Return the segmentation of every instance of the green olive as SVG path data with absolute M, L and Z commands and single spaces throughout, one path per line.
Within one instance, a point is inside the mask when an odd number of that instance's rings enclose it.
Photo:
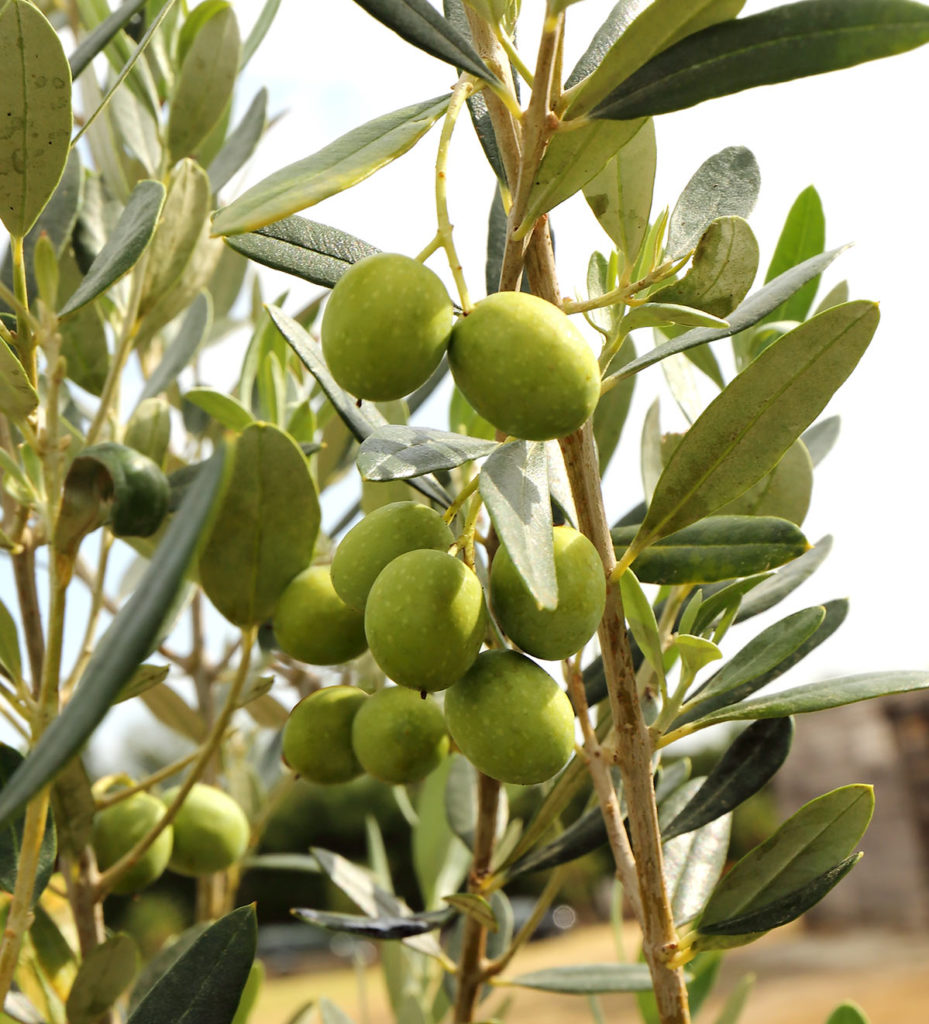
M 339 664 L 354 658 L 366 649 L 363 614 L 345 604 L 333 588 L 329 568 L 325 566 L 313 566 L 298 574 L 284 590 L 273 616 L 273 628 L 276 640 L 281 650 L 306 664 L 322 665 Z
M 600 375 L 598 363 L 582 334 L 562 311 L 543 299 L 523 293 L 501 291 L 481 300 L 467 316 L 461 317 L 453 329 L 448 351 L 449 362 L 455 382 L 475 410 L 502 432 L 525 439 L 546 440 L 564 436 L 579 428 L 593 413 L 600 395 Z
M 453 305 L 440 278 L 417 260 L 398 254 L 381 253 L 366 258 L 353 265 L 335 285 L 326 306 L 321 327 L 323 354 L 333 376 L 344 389 L 357 397 L 381 401 L 404 397 L 423 384 L 437 367 L 446 349 L 453 322 Z
M 287 764 L 302 777 L 310 781 L 325 784 L 334 784 L 348 781 L 362 774 L 363 769 L 352 748 L 352 726 L 355 716 L 368 698 L 364 692 L 352 686 L 329 686 L 316 691 L 303 699 L 293 708 L 284 727 L 282 736 L 283 756 Z
M 165 807 L 159 799 L 146 792 L 138 792 L 98 812 L 93 819 L 92 842 L 99 869 L 105 871 L 119 860 L 156 826 L 165 813 Z M 135 893 L 147 887 L 160 877 L 168 865 L 173 845 L 173 827 L 169 825 L 159 835 L 137 862 L 113 885 L 113 892 L 120 894 Z
M 174 820 L 174 844 L 169 866 L 174 872 L 189 876 L 198 876 L 225 870 L 241 859 L 249 845 L 250 831 L 249 821 L 239 804 L 230 796 L 216 787 L 196 782 L 185 798 Z M 171 805 L 180 787 L 174 787 L 163 794 L 164 804 Z
M 352 725 L 352 744 L 357 758 L 369 775 L 392 784 L 403 784 L 418 781 L 435 769 L 448 753 L 449 741 L 442 712 L 433 700 L 402 687 L 390 687 L 381 690 L 368 699 L 359 710 Z
M 486 625 L 486 612 L 481 585 L 476 575 L 458 559 L 441 551 L 425 549 L 408 552 L 391 561 L 378 576 L 371 588 L 365 610 L 365 629 L 371 652 L 381 669 L 394 681 L 415 690 L 436 691 L 450 686 L 467 670 L 480 650 Z
M 502 782 L 524 784 L 541 783 L 554 776 L 567 762 L 574 748 L 574 717 L 570 701 L 551 676 L 529 658 L 512 651 L 488 651 L 479 655 L 469 670 L 445 693 L 445 711 L 448 728 L 456 745 L 479 771 Z
M 501 547 L 495 555 L 490 576 L 491 603 L 500 625 L 508 637 L 528 654 L 547 660 L 559 660 L 570 657 L 581 650 L 596 630 L 604 611 L 606 590 L 603 566 L 595 547 L 584 535 L 565 525 L 554 527 L 553 536 L 558 602 L 554 610 L 540 609 L 505 549 Z
M 403 501 L 385 505 L 368 514 L 348 532 L 339 545 L 333 558 L 331 569 L 333 587 L 346 604 L 363 611 L 371 587 L 382 569 L 395 558 L 409 551 L 426 548 L 447 551 L 454 541 L 454 536 L 440 514 L 427 506 L 411 501 Z

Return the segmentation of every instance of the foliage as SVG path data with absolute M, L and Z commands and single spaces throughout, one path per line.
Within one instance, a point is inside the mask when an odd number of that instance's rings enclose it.
M 699 166 L 671 211 L 654 212 L 655 116 L 743 90 L 894 55 L 929 42 L 929 8 L 909 0 L 806 0 L 742 18 L 740 0 L 620 0 L 562 84 L 562 56 L 571 0 L 549 0 L 533 73 L 517 51 L 515 0 L 356 0 L 367 13 L 459 76 L 450 94 L 394 108 L 285 166 L 230 201 L 226 187 L 260 143 L 268 122 L 264 89 L 233 125 L 237 81 L 280 7 L 268 0 L 244 41 L 235 6 L 225 0 L 129 0 L 113 11 L 104 0 L 0 1 L 0 216 L 10 241 L 0 274 L 0 537 L 17 595 L 0 606 L 0 709 L 19 746 L 0 747 L 0 874 L 10 894 L 0 949 L 0 1002 L 14 1021 L 257 1021 L 256 908 L 236 905 L 241 871 L 249 865 L 323 876 L 352 908 L 293 907 L 297 919 L 330 931 L 375 939 L 396 1019 L 474 1021 L 501 985 L 577 994 L 634 992 L 645 1021 L 686 1022 L 713 986 L 721 952 L 797 918 L 851 871 L 874 801 L 867 784 L 847 785 L 809 801 L 724 875 L 732 813 L 770 781 L 789 753 L 793 716 L 929 686 L 926 672 L 877 672 L 759 692 L 831 635 L 846 616 L 844 600 L 788 613 L 733 651 L 728 628 L 788 598 L 829 552 L 802 532 L 816 466 L 835 439 L 837 423 L 819 416 L 871 344 L 879 309 L 838 285 L 815 305 L 821 277 L 842 250 L 826 251 L 822 202 L 812 187 L 798 196 L 758 288 L 759 246 L 748 223 L 761 177 L 752 153 L 729 146 Z M 298 768 L 328 786 L 368 772 L 388 781 L 410 829 L 416 897 L 401 898 L 377 819 L 367 813 L 368 864 L 329 849 L 262 857 L 262 839 Z M 607 848 L 644 936 L 640 959 L 523 973 L 511 964 L 559 892 L 564 864 Z M 303 212 L 371 176 L 416 145 L 436 144 L 435 235 L 417 256 L 391 254 Z M 197 876 L 197 923 L 142 966 L 131 938 L 104 930 L 107 897 L 152 882 L 174 838 L 173 870 Z M 619 444 L 630 444 L 629 406 L 637 375 L 660 362 L 688 429 L 662 435 L 656 407 L 641 426 L 645 502 L 613 525 L 605 519 L 600 480 Z M 81 755 L 113 704 L 142 701 L 186 746 L 141 777 L 90 779 Z M 472 300 L 448 211 L 448 189 L 460 189 L 479 215 L 478 184 L 456 177 L 449 143 L 470 117 L 496 183 L 487 248 L 487 300 Z M 581 191 L 613 247 L 589 257 L 586 297 L 561 299 L 547 213 Z M 676 742 L 721 721 L 747 722 L 705 777 L 691 778 Z M 249 339 L 233 393 L 198 382 L 203 350 L 242 335 Z M 300 309 L 284 294 L 266 303 L 257 264 L 330 290 Z M 513 881 L 544 871 L 544 886 L 527 922 L 514 929 Z M 718 1021 L 735 1023 L 749 997 L 750 979 L 732 991 Z M 447 400 L 449 429 L 410 418 Z M 358 470 L 363 496 L 347 509 L 339 483 Z M 65 663 L 65 613 L 82 635 L 73 663 Z M 102 849 L 103 823 L 125 819 L 125 834 Z M 502 783 L 532 783 L 527 813 Z M 698 370 L 716 393 L 704 403 L 687 381 Z M 325 998 L 316 1009 L 324 1023 L 348 1019 Z M 846 1002 L 829 1020 L 864 1021 L 863 1012 Z M 338 546 L 360 510 L 371 514 Z

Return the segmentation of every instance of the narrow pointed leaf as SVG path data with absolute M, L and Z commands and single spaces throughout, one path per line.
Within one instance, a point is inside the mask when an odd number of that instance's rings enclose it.
M 0 600 L 0 664 L 11 679 L 15 681 L 21 679 L 21 658 L 16 623 L 4 603 Z
M 208 173 L 211 190 L 215 194 L 240 170 L 252 154 L 266 127 L 266 116 L 268 93 L 263 87 L 255 96 L 248 109 L 235 129 L 229 134 L 220 150 L 210 163 Z
M 71 73 L 57 33 L 43 14 L 27 0 L 8 0 L 0 10 L 0 116 L 0 219 L 11 236 L 21 238 L 26 235 L 55 191 L 68 160 L 71 128 Z
M 420 935 L 440 928 L 451 920 L 454 914 L 451 910 L 414 915 L 407 917 L 390 916 L 366 917 L 358 915 L 323 911 L 307 908 L 292 908 L 291 913 L 301 921 L 335 932 L 381 940 L 399 939 Z
M 501 447 L 490 456 L 481 470 L 479 489 L 500 540 L 508 552 L 516 569 L 540 608 L 555 608 L 558 594 L 554 563 L 553 526 L 545 447 L 543 442 L 516 441 Z
M 875 331 L 880 316 L 876 305 L 868 302 L 852 302 L 821 313 L 774 343 L 728 385 L 697 420 L 674 451 L 657 484 L 649 509 L 631 549 L 640 551 L 654 541 L 709 515 L 750 487 L 777 463 L 781 456 L 818 415 L 861 358 Z
M 765 278 L 766 283 L 807 259 L 823 252 L 825 245 L 825 221 L 821 200 L 814 186 L 809 186 L 800 193 L 789 211 Z M 769 321 L 790 320 L 803 321 L 810 311 L 820 279 L 815 276 L 786 301 L 765 318 Z
M 165 198 L 165 187 L 159 182 L 145 179 L 135 187 L 113 231 L 89 268 L 82 282 L 58 312 L 58 317 L 64 317 L 90 302 L 132 269 L 152 239 Z
M 810 546 L 798 527 L 784 519 L 758 516 L 721 516 L 713 515 L 659 540 L 636 557 L 632 566 L 639 580 L 646 583 L 670 584 L 711 582 L 760 573 L 801 556 Z M 621 557 L 640 527 L 613 527 L 611 534 L 617 557 Z
M 531 851 L 508 868 L 506 873 L 508 880 L 526 872 L 546 871 L 561 864 L 567 863 L 604 846 L 609 841 L 601 809 L 597 806 L 585 812 L 556 838 L 546 845 Z
M 736 686 L 703 698 L 702 691 L 698 691 L 697 698 L 690 705 L 672 724 L 672 730 L 690 722 L 710 716 L 719 709 L 738 704 L 789 670 L 825 641 L 841 626 L 847 616 L 848 604 L 847 599 L 837 599 L 824 604 L 825 616 L 818 627 L 793 652 L 773 663 L 772 667 Z M 753 645 L 749 643 L 743 650 L 747 651 Z M 781 624 L 775 624 L 775 629 Z
M 255 418 L 249 410 L 231 395 L 205 387 L 194 387 L 184 393 L 184 400 L 201 409 L 223 426 L 238 433 L 254 422 Z
M 628 28 L 632 21 L 650 4 L 651 0 L 618 0 L 605 20 L 596 32 L 587 49 L 565 81 L 565 90 L 572 88 L 590 75 L 601 63 L 604 57 L 619 38 Z
M 449 102 L 449 96 L 442 96 L 405 107 L 370 121 L 342 136 L 313 155 L 283 168 L 257 184 L 214 216 L 213 234 L 228 235 L 252 231 L 296 213 L 356 184 L 409 150 L 445 112 Z
M 699 693 L 702 698 L 718 695 L 740 687 L 744 684 L 767 674 L 789 656 L 820 627 L 825 618 L 825 607 L 816 606 L 795 613 L 766 628 L 747 644 L 700 689 Z
M 818 711 L 883 696 L 929 689 L 929 673 L 922 671 L 901 671 L 896 672 L 870 673 L 824 680 L 789 689 L 722 708 L 701 719 L 701 727 L 721 721 L 732 721 L 773 718 Z
M 175 597 L 214 508 L 223 481 L 225 456 L 221 449 L 204 465 L 198 476 L 198 486 L 190 491 L 165 533 L 133 596 L 119 611 L 98 643 L 85 669 L 74 695 L 57 719 L 53 721 L 0 795 L 0 823 L 7 821 L 80 750 L 123 687 L 150 652 L 160 630 L 163 620 Z
M 779 827 L 771 837 L 745 855 L 723 878 L 717 886 L 697 924 L 698 931 L 702 933 L 742 915 L 750 914 L 779 900 L 791 897 L 848 858 L 869 824 L 873 812 L 874 796 L 872 786 L 856 784 L 836 789 L 807 803 Z
M 300 324 L 275 306 L 268 306 L 267 310 L 272 321 L 284 338 L 317 381 L 345 425 L 358 440 L 362 441 L 376 429 L 387 424 L 387 420 L 372 402 L 363 402 L 359 408 L 354 398 L 342 390 L 331 375 L 323 359 L 319 345 Z M 410 485 L 432 500 L 445 507 L 451 504 L 451 499 L 443 487 L 431 476 L 411 478 Z
M 24 817 L 20 815 L 7 821 L 0 833 L 0 891 L 13 893 L 16 885 L 22 848 Z M 30 903 L 34 904 L 47 886 L 55 867 L 57 852 L 57 842 L 55 825 L 50 812 L 46 820 L 40 847 L 37 870 Z M 19 752 L 4 743 L 0 745 L 0 795 L 5 790 L 11 777 L 23 762 L 24 758 Z
M 683 39 L 655 57 L 619 85 L 591 112 L 594 117 L 627 119 L 683 109 L 715 97 L 729 95 L 745 89 L 828 72 L 913 49 L 929 41 L 929 9 L 909 0 L 804 0 L 748 17 L 712 26 Z
M 254 261 L 330 289 L 354 262 L 381 251 L 354 236 L 333 228 L 294 215 L 250 233 L 229 236 L 226 240 L 229 246 Z
M 242 47 L 242 51 L 239 70 L 241 71 L 249 62 L 270 28 L 280 6 L 281 0 L 266 0 Z
M 72 78 L 76 79 L 81 73 L 131 19 L 138 12 L 146 5 L 147 0 L 128 0 L 115 10 L 85 37 L 71 55 L 69 62 Z
M 636 576 L 632 570 L 627 570 L 620 578 L 620 584 L 623 608 L 630 630 L 640 649 L 651 666 L 659 675 L 663 675 L 663 654 L 661 641 L 653 608 L 643 591 Z
M 737 623 L 769 609 L 781 601 L 811 576 L 827 557 L 832 547 L 832 537 L 828 535 L 819 540 L 811 549 L 793 561 L 784 566 L 757 587 L 743 600 L 735 620 Z
M 598 455 L 599 472 L 602 477 L 619 443 L 630 410 L 635 384 L 635 376 L 630 376 L 601 396 L 593 416 L 593 429 Z M 632 338 L 626 337 L 611 365 L 621 364 L 635 358 L 635 348 Z
M 375 18 L 413 45 L 431 55 L 492 84 L 498 82 L 465 37 L 426 0 L 355 0 L 359 5 Z
M 820 274 L 846 247 L 840 247 L 806 261 L 782 275 L 752 294 L 727 317 L 728 328 L 699 328 L 688 332 L 647 352 L 642 356 L 623 366 L 613 375 L 613 379 L 622 379 L 660 361 L 668 356 L 738 333 L 756 324 L 810 279 Z
M 808 450 L 813 466 L 819 465 L 834 446 L 838 438 L 840 430 L 840 417 L 836 415 L 827 418 L 814 424 L 801 436 L 801 440 Z
M 554 967 L 506 979 L 500 983 L 551 992 L 582 995 L 603 993 L 644 991 L 652 987 L 649 971 L 645 964 L 587 964 Z
M 744 147 L 727 147 L 706 160 L 693 175 L 681 195 L 669 219 L 667 249 L 668 256 L 675 260 L 695 248 L 711 223 L 721 217 L 747 217 L 755 206 L 761 182 L 760 170 L 754 155 Z
M 661 831 L 665 841 L 698 828 L 732 811 L 764 786 L 781 767 L 789 751 L 793 735 L 793 724 L 790 718 L 778 718 L 754 723 L 737 737 L 703 783 L 686 804 Z
M 196 8 L 188 20 L 197 20 L 197 30 L 182 56 L 179 73 L 173 89 L 167 128 L 167 142 L 171 163 L 193 154 L 221 118 L 231 99 L 241 55 L 241 43 L 236 16 L 231 4 L 216 4 L 200 19 Z
M 691 633 L 701 634 L 705 632 L 724 615 L 728 613 L 733 604 L 741 604 L 743 596 L 755 588 L 773 574 L 769 572 L 757 574 L 730 582 L 723 582 L 712 588 L 706 588 L 713 591 L 702 602 L 691 625 Z
M 222 918 L 203 932 L 160 979 L 150 988 L 129 1017 L 127 1024 L 161 1024 L 169 1019 L 174 1024 L 232 1024 L 254 959 L 257 945 L 257 929 L 254 906 L 240 908 Z
M 401 425 L 388 425 L 378 428 L 363 441 L 355 461 L 363 479 L 374 481 L 404 479 L 443 469 L 451 469 L 470 461 L 488 456 L 500 447 L 499 443 L 434 429 Z
M 863 855 L 859 852 L 851 855 L 795 891 L 740 915 L 709 925 L 701 925 L 701 936 L 696 943 L 701 948 L 713 948 L 713 936 L 741 936 L 752 937 L 795 920 L 827 895 L 855 865 Z

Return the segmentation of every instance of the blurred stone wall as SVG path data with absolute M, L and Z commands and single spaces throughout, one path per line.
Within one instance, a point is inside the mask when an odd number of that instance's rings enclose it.
M 929 928 L 929 703 L 911 694 L 899 699 L 868 701 L 815 714 L 797 716 L 794 742 L 786 763 L 775 778 L 776 797 L 784 818 L 809 800 L 841 785 L 863 781 L 875 785 L 876 805 L 874 818 L 860 845 L 865 856 L 828 896 L 805 916 L 807 924 L 822 927 L 857 924 L 880 925 L 914 930 Z

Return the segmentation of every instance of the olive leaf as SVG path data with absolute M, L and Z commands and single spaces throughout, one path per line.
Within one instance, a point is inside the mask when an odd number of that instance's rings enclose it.
M 550 992 L 569 994 L 587 994 L 646 991 L 652 988 L 651 976 L 646 964 L 590 964 L 561 966 L 501 979 L 498 984 L 529 988 Z
M 809 186 L 800 193 L 790 208 L 765 277 L 765 284 L 807 259 L 823 252 L 825 247 L 825 221 L 821 199 L 813 186 Z M 818 287 L 819 277 L 814 277 L 766 317 L 767 321 L 793 320 L 802 322 L 809 313 Z
M 454 910 L 450 909 L 443 911 L 414 914 L 406 917 L 382 915 L 375 918 L 352 914 L 322 911 L 309 908 L 291 908 L 291 914 L 302 921 L 332 931 L 381 940 L 409 938 L 439 929 L 448 923 L 455 915 Z
M 24 814 L 7 821 L 0 833 L 0 889 L 11 894 L 15 891 L 22 850 Z M 30 906 L 37 901 L 48 884 L 54 870 L 57 853 L 57 840 L 55 824 L 52 815 L 47 814 L 38 856 L 37 869 L 30 901 Z M 25 760 L 20 753 L 6 744 L 0 744 L 0 793 L 5 789 L 10 779 Z
M 293 214 L 354 185 L 409 150 L 445 112 L 449 102 L 449 96 L 441 96 L 408 106 L 377 118 L 345 134 L 311 156 L 282 168 L 251 188 L 233 202 L 216 213 L 213 222 L 213 234 L 229 235 L 253 231 Z
M 378 426 L 362 443 L 355 461 L 363 479 L 374 481 L 404 479 L 443 469 L 451 469 L 470 461 L 490 455 L 501 446 L 498 442 L 488 441 L 430 428 L 401 425 Z
M 139 951 L 135 942 L 127 933 L 117 933 L 107 937 L 100 945 L 88 951 L 84 956 L 68 995 L 66 1006 L 69 1024 L 93 1024 L 108 1011 L 132 982 L 139 969 Z

